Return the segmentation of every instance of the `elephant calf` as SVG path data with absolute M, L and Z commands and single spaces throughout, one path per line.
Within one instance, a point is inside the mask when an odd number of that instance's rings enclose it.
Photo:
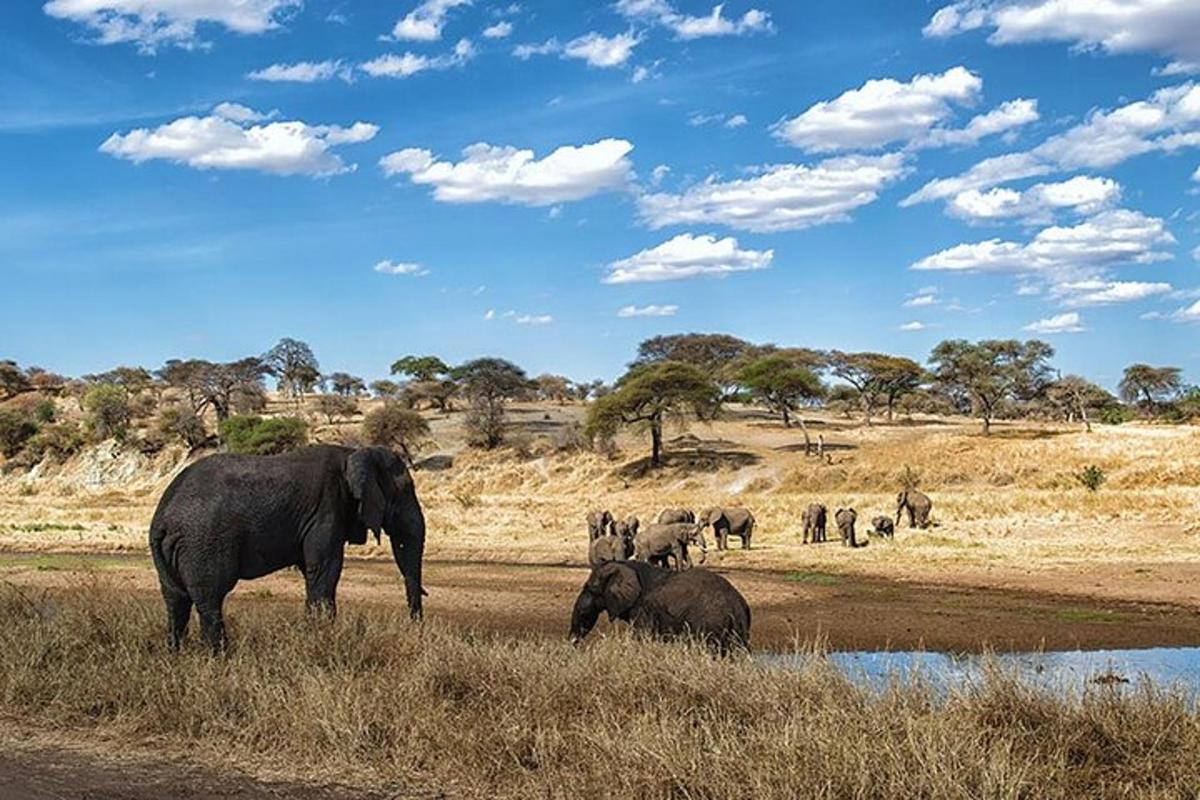
M 729 535 L 738 536 L 742 541 L 742 549 L 750 549 L 750 544 L 756 521 L 750 511 L 744 508 L 730 507 L 717 507 L 706 510 L 699 519 L 703 524 L 712 526 L 718 550 L 728 550 L 728 539 Z
M 803 527 L 803 543 L 822 543 L 827 541 L 826 533 L 827 521 L 827 507 L 821 504 L 810 504 L 803 513 L 802 517 Z
M 707 543 L 704 537 L 702 524 L 673 523 L 661 525 L 657 524 L 649 525 L 634 538 L 634 559 L 666 567 L 670 567 L 670 559 L 674 558 L 674 570 L 688 569 L 692 564 L 688 551 L 688 544 L 695 543 L 701 548 L 701 564 L 706 560 Z
M 899 493 L 897 497 L 897 509 L 895 517 L 895 524 L 900 524 L 902 512 L 907 512 L 910 528 L 918 527 L 925 530 L 930 524 L 930 514 L 932 503 L 929 497 L 923 493 L 914 489 L 909 489 Z
M 611 527 L 614 521 L 612 514 L 606 510 L 594 510 L 586 513 L 586 519 L 589 537 L 589 541 L 593 541 L 610 533 Z
M 835 514 L 835 522 L 838 528 L 842 540 L 842 544 L 853 548 L 861 546 L 856 539 L 855 529 L 857 517 L 856 511 L 852 508 L 839 508 Z
M 891 518 L 884 516 L 877 516 L 872 519 L 872 527 L 871 534 L 881 536 L 890 539 L 894 539 L 894 525 Z
M 595 539 L 590 543 L 588 560 L 590 565 L 594 567 L 612 561 L 625 560 L 628 556 L 626 549 L 626 540 L 616 534 L 610 534 Z
M 577 644 L 590 632 L 602 611 L 607 611 L 610 620 L 625 620 L 636 630 L 661 638 L 696 637 L 723 654 L 731 650 L 749 648 L 751 615 L 745 598 L 723 577 L 702 568 L 679 573 L 635 561 L 603 564 L 593 570 L 575 602 L 570 627 L 570 639 Z

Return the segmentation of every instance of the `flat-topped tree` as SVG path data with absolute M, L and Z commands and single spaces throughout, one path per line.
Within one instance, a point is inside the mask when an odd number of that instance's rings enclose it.
M 262 361 L 278 381 L 278 389 L 295 399 L 298 403 L 302 401 L 305 394 L 310 391 L 319 383 L 321 376 L 319 364 L 311 348 L 307 343 L 291 338 L 282 339 L 262 357 Z
M 450 369 L 450 376 L 461 388 L 472 404 L 466 424 L 478 444 L 489 449 L 496 447 L 503 442 L 504 406 L 508 401 L 524 394 L 532 389 L 533 384 L 522 369 L 509 361 L 497 358 L 479 358 Z
M 720 408 L 721 392 L 717 385 L 698 368 L 690 364 L 667 361 L 635 366 L 618 381 L 612 393 L 595 400 L 588 410 L 586 432 L 590 437 L 614 435 L 622 426 L 643 425 L 649 429 L 652 443 L 651 464 L 659 467 L 662 463 L 662 431 L 666 417 L 712 419 Z
M 1181 393 L 1183 386 L 1180 368 L 1171 366 L 1157 367 L 1142 363 L 1138 363 L 1126 367 L 1118 387 L 1121 399 L 1128 403 L 1139 405 L 1147 412 L 1154 413 L 1162 409 Z
M 366 393 L 366 383 L 359 377 L 343 372 L 333 372 L 327 378 L 331 390 L 334 394 L 346 397 L 351 397 Z
M 210 406 L 220 422 L 235 413 L 249 413 L 266 407 L 262 380 L 271 372 L 261 358 L 250 356 L 233 362 L 215 363 L 200 359 L 170 360 L 158 372 L 158 376 L 170 386 L 185 391 L 194 414 L 201 417 Z
M 1061 376 L 1046 388 L 1046 399 L 1068 422 L 1081 421 L 1086 432 L 1091 432 L 1091 413 L 1118 405 L 1116 398 L 1100 387 L 1077 375 Z
M 11 360 L 0 360 L 0 390 L 4 391 L 5 398 L 13 397 L 31 388 L 31 383 L 25 372 L 21 370 L 17 363 Z
M 791 426 L 791 413 L 824 395 L 825 388 L 816 374 L 808 367 L 798 363 L 795 359 L 782 352 L 754 360 L 742 367 L 738 374 L 738 382 L 766 407 L 781 414 L 785 429 Z M 797 414 L 797 419 L 804 436 L 806 454 L 811 451 L 811 439 L 802 415 Z
M 989 435 L 991 422 L 999 408 L 1008 401 L 1030 399 L 1050 384 L 1051 369 L 1047 361 L 1054 355 L 1054 349 L 1047 343 L 1037 340 L 1022 342 L 1015 340 L 985 340 L 974 343 L 964 340 L 947 340 L 938 344 L 932 352 L 929 361 L 935 383 L 950 395 L 969 398 L 974 412 L 982 421 L 984 435 Z
M 392 375 L 406 375 L 416 381 L 433 381 L 440 377 L 449 374 L 452 369 L 438 357 L 430 355 L 421 356 L 409 355 L 394 362 L 390 370 Z
M 872 411 L 882 403 L 887 409 L 887 419 L 892 420 L 895 405 L 898 398 L 920 386 L 926 375 L 921 366 L 910 359 L 874 352 L 848 353 L 834 350 L 826 356 L 825 367 L 833 375 L 849 384 L 856 392 L 863 411 L 865 424 L 872 425 Z
M 759 349 L 756 345 L 731 335 L 715 333 L 688 333 L 658 336 L 643 341 L 638 348 L 638 355 L 632 366 L 660 363 L 671 361 L 692 365 L 713 379 L 721 389 L 724 396 L 728 396 L 737 386 L 735 372 L 740 360 L 752 355 Z

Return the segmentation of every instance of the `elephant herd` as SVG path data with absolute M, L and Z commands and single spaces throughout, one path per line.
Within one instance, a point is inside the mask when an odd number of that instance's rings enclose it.
M 634 516 L 618 519 L 608 510 L 593 510 L 586 515 L 589 539 L 588 562 L 594 567 L 610 562 L 633 560 L 679 571 L 694 566 L 688 547 L 693 545 L 700 548 L 700 564 L 706 560 L 708 545 L 704 532 L 711 527 L 718 550 L 728 549 L 729 536 L 739 537 L 743 549 L 749 549 L 755 523 L 753 515 L 745 508 L 715 507 L 706 510 L 698 516 L 691 510 L 679 508 L 666 508 L 659 513 L 655 523 L 642 526 L 638 517 Z
M 907 513 L 910 528 L 929 528 L 932 503 L 928 496 L 913 489 L 906 489 L 897 496 L 897 508 L 894 521 L 891 517 L 880 515 L 872 518 L 869 534 L 889 539 L 894 538 L 895 526 L 901 522 L 902 514 Z M 802 514 L 802 544 L 827 542 L 828 509 L 824 504 L 815 503 L 809 505 Z M 837 508 L 834 514 L 834 519 L 842 544 L 851 547 L 861 547 L 867 545 L 867 541 L 859 541 L 856 535 L 857 513 L 854 508 Z

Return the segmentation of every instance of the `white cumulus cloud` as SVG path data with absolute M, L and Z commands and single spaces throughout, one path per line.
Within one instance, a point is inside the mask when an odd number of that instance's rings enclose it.
M 348 82 L 352 79 L 352 70 L 340 60 L 328 60 L 319 62 L 277 63 L 248 73 L 246 77 L 251 80 L 270 82 L 283 82 L 312 83 L 326 81 L 336 77 Z
M 412 262 L 394 262 L 390 260 L 381 260 L 374 265 L 373 271 L 384 274 L 418 277 L 429 275 L 430 271 L 418 263 Z
M 947 205 L 947 210 L 951 215 L 973 222 L 1001 221 L 1020 218 L 1029 221 L 1050 221 L 1055 211 L 1066 209 L 1079 214 L 1090 215 L 1113 205 L 1121 198 L 1121 186 L 1113 179 L 1088 176 L 1077 176 L 1065 181 L 1036 184 L 1023 191 L 997 187 L 984 191 L 969 189 L 953 197 Z
M 279 27 L 284 17 L 301 6 L 301 0 L 50 0 L 43 5 L 44 12 L 50 16 L 84 25 L 92 31 L 99 44 L 133 43 L 144 53 L 155 53 L 161 46 L 171 45 L 189 49 L 206 45 L 198 36 L 197 29 L 201 24 L 217 25 L 235 33 L 246 35 L 259 34 Z
M 348 165 L 331 149 L 335 146 L 365 142 L 373 138 L 380 129 L 375 125 L 358 121 L 349 127 L 330 125 L 312 125 L 299 121 L 264 121 L 268 117 L 238 104 L 222 104 L 207 117 L 186 116 L 152 129 L 141 128 L 125 133 L 113 133 L 99 148 L 101 152 L 137 163 L 161 159 L 200 169 L 225 169 L 252 170 L 279 175 L 303 174 L 316 177 L 334 175 L 352 171 L 356 165 Z
M 688 40 L 708 37 L 737 36 L 773 31 L 770 13 L 752 7 L 740 17 L 725 17 L 723 4 L 715 5 L 707 16 L 694 16 L 680 13 L 666 0 L 617 0 L 616 11 L 633 21 L 660 25 L 672 31 L 677 39 Z
M 911 322 L 904 323 L 898 326 L 898 330 L 904 332 L 919 332 L 927 329 L 928 325 L 920 321 L 909 321 Z
M 677 280 L 701 276 L 722 276 L 737 272 L 767 269 L 774 258 L 774 250 L 759 251 L 741 248 L 734 237 L 719 239 L 712 235 L 696 235 L 685 233 L 677 236 L 655 247 L 644 250 L 630 257 L 610 263 L 604 282 L 612 284 Z
M 580 199 L 603 192 L 624 189 L 630 180 L 632 165 L 627 157 L 634 147 L 630 142 L 619 139 L 606 139 L 590 144 L 560 147 L 539 160 L 532 150 L 478 143 L 464 148 L 462 161 L 439 160 L 430 150 L 411 148 L 391 153 L 381 159 L 380 164 L 386 176 L 406 174 L 413 183 L 432 186 L 435 200 L 452 203 L 498 202 L 534 206 L 545 206 Z
M 1085 331 L 1080 314 L 1076 312 L 1069 312 L 1036 321 L 1024 326 L 1023 330 L 1029 332 L 1037 334 L 1049 334 L 1072 333 Z
M 447 70 L 465 64 L 476 55 L 476 50 L 470 40 L 464 38 L 459 41 L 452 52 L 434 56 L 406 52 L 400 55 L 388 54 L 374 58 L 359 65 L 359 69 L 372 77 L 407 78 L 422 72 Z
M 514 26 L 509 20 L 502 20 L 485 28 L 482 32 L 483 37 L 489 39 L 500 39 L 508 37 L 513 32 Z
M 938 9 L 924 30 L 926 36 L 944 37 L 982 28 L 992 29 L 987 41 L 995 45 L 1003 45 L 1043 41 L 1064 41 L 1081 50 L 1095 49 L 1114 54 L 1138 52 L 1156 53 L 1174 59 L 1163 72 L 1168 75 L 1200 70 L 1200 5 L 1192 0 L 992 0 L 963 0 Z
M 666 317 L 675 316 L 679 309 L 679 305 L 663 305 L 652 304 L 644 306 L 627 305 L 621 308 L 617 312 L 617 316 L 621 318 L 650 317 Z
M 397 22 L 392 31 L 392 37 L 399 40 L 424 41 L 435 41 L 440 40 L 450 11 L 457 7 L 471 4 L 471 0 L 425 0 Z
M 593 67 L 602 68 L 620 67 L 626 64 L 641 39 L 636 33 L 631 31 L 611 36 L 605 36 L 596 32 L 590 32 L 562 44 L 557 38 L 551 38 L 540 44 L 529 43 L 518 45 L 513 49 L 513 55 L 519 59 L 526 60 L 536 55 L 551 55 L 556 54 L 563 58 L 583 60 Z M 641 68 L 647 70 L 635 76 L 637 82 L 650 76 L 650 68 Z
M 1107 305 L 1139 301 L 1147 298 L 1166 294 L 1172 291 L 1172 284 L 1161 282 L 1115 281 L 1092 279 L 1088 280 L 1060 283 L 1052 287 L 1051 294 L 1061 299 L 1066 306 L 1086 306 Z
M 874 201 L 882 189 L 907 174 L 904 156 L 899 153 L 875 156 L 858 155 L 828 159 L 812 165 L 785 164 L 768 166 L 752 177 L 725 181 L 714 175 L 678 194 L 648 193 L 639 198 L 640 215 L 653 228 L 674 224 L 720 224 L 736 229 L 759 232 L 801 229 L 817 225 L 848 220 L 851 211 Z

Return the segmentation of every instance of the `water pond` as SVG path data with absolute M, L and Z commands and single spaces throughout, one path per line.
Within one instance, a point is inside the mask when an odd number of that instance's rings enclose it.
M 1089 685 L 1107 685 L 1122 690 L 1147 681 L 1162 689 L 1178 689 L 1194 699 L 1200 699 L 1200 647 L 1165 647 L 1146 649 L 1004 653 L 981 655 L 958 655 L 940 652 L 908 651 L 877 651 L 837 652 L 826 655 L 827 660 L 854 681 L 882 688 L 892 681 L 903 682 L 917 676 L 942 692 L 980 682 L 991 665 L 1008 674 L 1016 674 L 1030 684 L 1058 693 L 1077 694 Z M 808 655 L 767 654 L 755 657 L 762 663 L 787 668 L 800 668 L 813 657 Z

